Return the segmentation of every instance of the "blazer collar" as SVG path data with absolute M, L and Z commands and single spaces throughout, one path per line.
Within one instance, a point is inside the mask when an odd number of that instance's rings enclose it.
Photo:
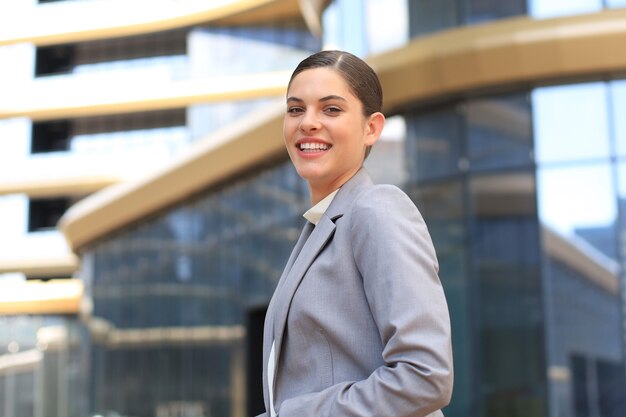
M 370 177 L 365 168 L 362 168 L 342 186 L 329 207 L 326 211 L 326 216 L 330 218 L 333 222 L 344 214 L 350 207 L 352 203 L 360 192 L 366 187 L 373 185 L 373 182 Z

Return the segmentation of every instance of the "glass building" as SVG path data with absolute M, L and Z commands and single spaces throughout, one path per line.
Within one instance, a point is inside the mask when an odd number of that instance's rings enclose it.
M 189 8 L 184 24 L 154 27 L 144 32 L 112 22 L 99 36 L 52 25 L 43 33 L 0 32 L 0 53 L 11 54 L 31 42 L 36 85 L 42 89 L 95 85 L 95 102 L 80 96 L 82 107 L 58 97 L 44 105 L 0 106 L 0 130 L 30 134 L 28 163 L 42 155 L 60 158 L 72 167 L 89 166 L 93 154 L 120 161 L 107 172 L 148 163 L 151 168 L 132 175 L 134 183 L 93 182 L 79 194 L 71 186 L 49 186 L 43 174 L 17 190 L 8 169 L 0 184 L 5 203 L 30 196 L 28 224 L 48 224 L 25 234 L 62 233 L 69 253 L 81 261 L 75 270 L 65 269 L 80 285 L 79 295 L 67 296 L 77 305 L 67 309 L 37 308 L 15 288 L 35 284 L 15 277 L 55 279 L 59 275 L 0 261 L 0 348 L 0 414 L 8 417 L 93 416 L 175 417 L 248 416 L 261 411 L 261 342 L 264 311 L 303 222 L 301 215 L 308 207 L 308 191 L 289 163 L 281 140 L 285 72 L 311 51 L 332 47 L 347 49 L 367 59 L 381 76 L 389 125 L 365 165 L 377 181 L 395 183 L 409 194 L 425 217 L 436 248 L 452 320 L 455 373 L 454 399 L 444 411 L 447 417 L 621 417 L 626 415 L 626 285 L 626 53 L 626 1 L 617 0 L 446 0 L 274 1 L 248 7 L 241 2 L 209 3 L 202 12 Z M 107 79 L 132 79 L 111 107 L 105 107 Z M 90 2 L 63 2 L 25 7 L 25 14 L 76 7 Z M 64 203 L 34 204 L 41 188 Z M 60 232 L 50 229 L 50 212 L 61 217 Z M 3 83 L 24 75 L 17 71 L 1 75 Z M 61 278 L 36 284 L 53 289 Z M 174 150 L 159 160 L 160 145 Z M 0 141 L 5 157 L 16 150 Z

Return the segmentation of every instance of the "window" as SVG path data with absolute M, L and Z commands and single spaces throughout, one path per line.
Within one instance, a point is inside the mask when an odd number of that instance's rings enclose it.
M 454 0 L 416 0 L 408 2 L 409 8 L 409 37 L 414 37 L 423 35 L 459 25 L 459 16 L 457 2 Z
M 67 151 L 83 153 L 108 152 L 116 149 L 145 148 L 165 145 L 176 148 L 183 143 L 187 143 L 187 135 L 185 131 L 186 121 L 186 109 L 169 110 L 126 114 L 89 117 L 72 120 L 39 122 L 33 124 L 31 146 L 31 153 L 63 152 Z
M 35 75 L 40 76 L 71 72 L 74 66 L 75 48 L 70 45 L 54 45 L 56 46 L 45 47 L 41 47 L 36 50 L 36 56 Z
M 500 19 L 514 16 L 525 15 L 526 13 L 526 0 L 466 0 L 462 1 L 465 7 L 465 22 L 469 24 L 478 23 Z
M 29 208 L 28 231 L 31 232 L 43 231 L 55 228 L 58 221 L 71 204 L 70 199 L 66 198 L 53 198 L 49 199 L 32 199 L 29 203 Z
M 602 0 L 529 0 L 529 12 L 533 17 L 546 18 L 558 16 L 570 15 L 595 12 L 601 10 L 603 6 Z
M 157 58 L 164 57 L 173 61 L 177 57 L 187 55 L 187 30 L 175 30 L 146 35 L 86 42 L 70 45 L 57 45 L 37 48 L 36 55 L 35 76 L 72 73 L 78 69 L 87 70 L 90 65 L 99 64 L 112 64 L 115 68 L 122 67 L 145 67 L 149 65 L 145 58 Z M 121 61 L 127 61 L 120 66 Z
M 535 144 L 535 157 L 538 164 L 557 163 L 608 158 L 610 153 L 608 96 L 606 84 L 598 82 L 542 88 L 533 91 L 532 98 Z
M 34 123 L 32 129 L 31 152 L 32 154 L 39 153 L 65 151 L 68 150 L 70 138 L 70 123 L 67 121 L 53 121 L 51 122 L 46 122 Z

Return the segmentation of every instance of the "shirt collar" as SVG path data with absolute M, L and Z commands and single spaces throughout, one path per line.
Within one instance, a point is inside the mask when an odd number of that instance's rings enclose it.
M 339 190 L 336 190 L 330 194 L 316 204 L 304 213 L 303 217 L 316 226 L 317 224 L 332 202 L 335 196 Z

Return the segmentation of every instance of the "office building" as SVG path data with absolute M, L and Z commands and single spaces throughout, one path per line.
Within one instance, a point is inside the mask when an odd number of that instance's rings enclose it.
M 305 56 L 323 48 L 343 48 L 365 58 L 381 75 L 389 124 L 366 164 L 375 179 L 401 186 L 420 208 L 432 233 L 452 319 L 456 387 L 446 417 L 614 417 L 626 415 L 625 316 L 626 210 L 626 1 L 622 0 L 343 0 L 137 1 L 105 0 L 52 1 L 16 0 L 0 7 L 0 312 L 0 414 L 7 417 L 125 416 L 144 417 L 249 416 L 261 410 L 260 341 L 264 311 L 308 209 L 307 189 L 290 165 L 281 139 L 285 86 L 291 70 Z

